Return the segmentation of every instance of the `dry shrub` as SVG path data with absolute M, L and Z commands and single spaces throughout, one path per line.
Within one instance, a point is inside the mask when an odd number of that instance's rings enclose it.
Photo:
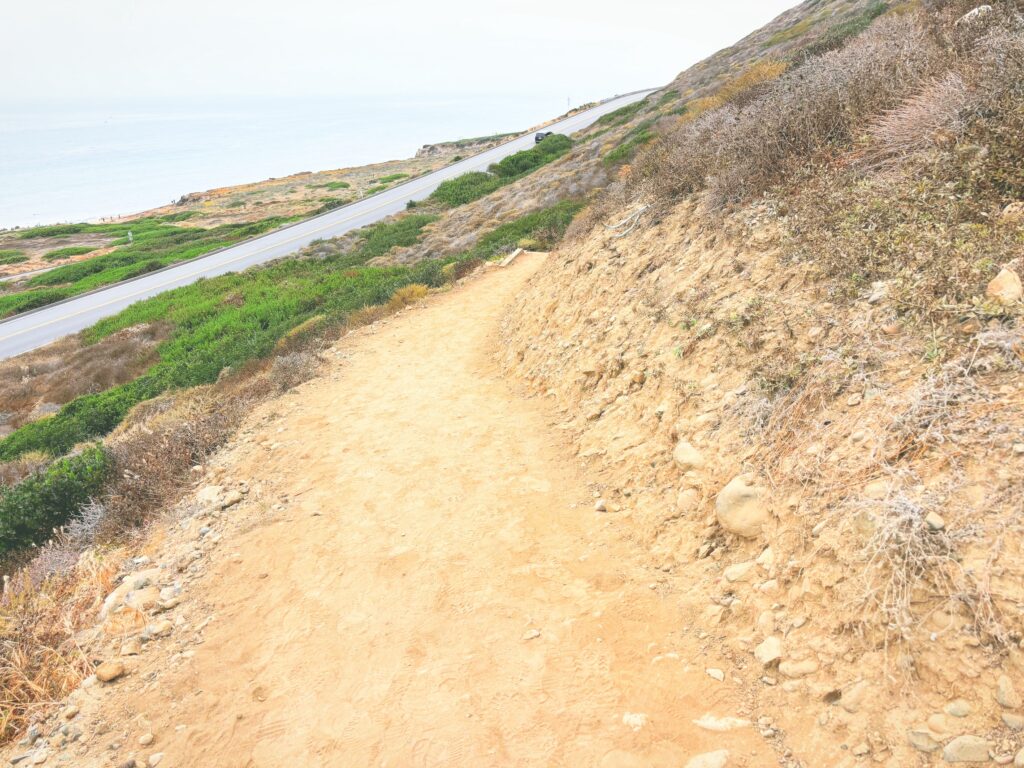
M 9 486 L 13 485 L 34 473 L 41 471 L 52 462 L 52 457 L 40 451 L 32 451 L 26 453 L 14 460 L 0 463 L 0 484 Z
M 319 361 L 316 355 L 306 352 L 297 352 L 284 355 L 280 355 L 274 358 L 267 375 L 270 380 L 278 391 L 283 393 L 314 377 L 318 369 Z
M 125 329 L 91 346 L 85 346 L 79 336 L 71 336 L 38 350 L 0 362 L 0 410 L 8 415 L 5 423 L 14 428 L 36 417 L 33 412 L 41 403 L 62 405 L 81 395 L 105 390 L 136 378 L 155 362 L 157 345 L 167 337 L 169 330 L 167 326 L 153 325 Z
M 422 299 L 428 294 L 429 290 L 428 286 L 420 284 L 410 284 L 397 289 L 389 300 L 387 306 L 390 311 L 394 312 L 406 307 Z
M 118 567 L 114 559 L 88 553 L 76 558 L 70 568 L 63 565 L 40 582 L 37 575 L 48 566 L 34 564 L 5 582 L 3 595 L 0 599 L 0 742 L 8 740 L 21 731 L 44 710 L 70 693 L 92 671 L 88 656 L 75 642 L 75 633 L 95 620 L 94 605 L 113 588 Z M 52 554 L 44 552 L 39 558 L 52 558 Z
M 999 641 L 1007 640 L 1007 635 L 987 586 L 989 574 L 972 572 L 962 566 L 958 549 L 966 542 L 979 536 L 981 532 L 970 526 L 959 527 L 953 532 L 944 529 L 934 530 L 926 522 L 929 513 L 947 510 L 947 494 L 935 492 L 914 496 L 900 491 L 880 500 L 858 499 L 845 504 L 839 513 L 841 536 L 865 540 L 857 556 L 857 575 L 850 586 L 853 590 L 846 596 L 856 614 L 861 616 L 861 631 L 871 635 L 876 628 L 882 629 L 884 644 L 914 639 L 915 630 L 932 613 L 939 610 L 966 615 L 975 632 L 984 633 Z M 866 538 L 858 532 L 867 529 Z
M 729 201 L 749 199 L 779 183 L 796 170 L 818 161 L 837 147 L 850 144 L 859 126 L 872 116 L 891 109 L 946 67 L 948 55 L 926 28 L 920 13 L 884 17 L 845 47 L 811 59 L 766 84 L 763 93 L 746 104 L 741 98 L 710 110 L 673 131 L 639 159 L 632 183 L 634 194 L 665 204 L 696 191 L 707 190 L 710 203 L 717 206 Z
M 965 127 L 964 112 L 969 103 L 967 85 L 958 73 L 949 73 L 943 77 L 934 80 L 898 107 L 876 118 L 868 127 L 871 146 L 866 156 L 868 163 L 876 166 L 940 144 L 947 145 L 959 138 Z

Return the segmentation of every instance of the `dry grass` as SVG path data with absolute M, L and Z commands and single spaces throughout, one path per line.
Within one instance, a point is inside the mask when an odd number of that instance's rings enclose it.
M 113 588 L 118 567 L 114 558 L 103 558 L 93 553 L 76 558 L 70 570 L 62 569 L 37 582 L 38 570 L 26 569 L 5 583 L 0 603 L 0 741 L 5 741 L 25 729 L 38 713 L 53 705 L 73 690 L 92 671 L 88 655 L 74 640 L 77 631 L 94 622 L 94 605 Z
M 145 326 L 126 329 L 90 346 L 84 345 L 79 336 L 70 336 L 44 348 L 0 362 L 0 412 L 7 414 L 5 425 L 16 428 L 38 416 L 34 412 L 41 404 L 62 405 L 81 395 L 105 390 L 136 378 L 155 362 L 157 345 L 167 337 L 169 328 L 160 326 Z

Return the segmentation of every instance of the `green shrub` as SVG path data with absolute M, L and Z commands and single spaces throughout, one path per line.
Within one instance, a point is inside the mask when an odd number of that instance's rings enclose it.
M 383 191 L 387 189 L 387 185 L 374 185 L 367 188 L 364 194 L 368 196 L 374 195 Z
M 29 257 L 25 256 L 22 251 L 13 249 L 2 249 L 0 252 L 0 265 L 8 265 L 22 263 L 29 260 Z
M 399 180 L 408 178 L 410 174 L 402 173 L 395 173 L 376 179 L 374 183 L 379 184 L 389 184 Z
M 642 99 L 619 108 L 609 113 L 602 116 L 595 121 L 595 125 L 600 126 L 614 127 L 626 123 L 636 114 L 647 107 L 648 103 L 646 99 Z
M 18 237 L 22 239 L 27 239 L 63 236 L 82 233 L 89 229 L 90 225 L 82 223 L 76 223 L 74 224 L 64 224 L 41 226 L 26 229 L 19 232 Z
M 603 161 L 606 166 L 613 166 L 627 162 L 633 158 L 640 147 L 645 145 L 655 138 L 655 134 L 651 129 L 655 122 L 653 118 L 641 122 L 625 135 L 619 145 L 605 155 Z
M 100 492 L 110 473 L 111 462 L 103 448 L 97 445 L 87 448 L 77 455 L 58 460 L 42 471 L 27 478 L 18 484 L 0 491 L 0 552 L 4 553 L 35 544 L 39 544 L 50 538 L 53 529 L 65 524 L 80 507 Z
M 472 171 L 441 183 L 431 195 L 429 199 L 446 207 L 457 207 L 485 196 L 505 185 L 513 182 L 566 153 L 572 146 L 571 140 L 564 135 L 556 134 L 544 139 L 533 148 L 515 153 L 490 166 L 488 172 Z
M 97 249 L 91 246 L 71 246 L 54 250 L 47 253 L 42 257 L 47 261 L 51 261 L 68 258 L 79 255 L 84 255 Z
M 536 247 L 547 248 L 553 247 L 562 237 L 573 218 L 584 206 L 583 202 L 572 200 L 564 200 L 552 207 L 528 214 L 516 220 L 500 226 L 481 237 L 473 248 L 461 255 L 459 259 L 488 259 L 514 250 L 521 240 L 528 239 L 536 241 Z

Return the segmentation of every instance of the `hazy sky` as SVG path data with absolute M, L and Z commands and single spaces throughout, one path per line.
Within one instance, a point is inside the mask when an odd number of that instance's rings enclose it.
M 60 102 L 72 99 L 154 99 L 232 95 L 301 96 L 375 93 L 396 94 L 539 93 L 565 95 L 575 103 L 667 82 L 685 67 L 732 43 L 794 4 L 796 0 L 618 0 L 518 0 L 498 3 L 475 0 L 243 0 L 11 0 L 3 9 L 4 42 L 0 49 L 0 75 L 5 99 Z

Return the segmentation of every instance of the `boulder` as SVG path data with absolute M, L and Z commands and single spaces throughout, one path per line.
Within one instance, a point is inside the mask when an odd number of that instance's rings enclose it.
M 991 745 L 988 740 L 978 736 L 970 735 L 965 735 L 955 738 L 946 744 L 943 750 L 943 760 L 948 763 L 987 763 L 991 760 L 989 754 Z
M 743 538 L 755 538 L 760 535 L 764 524 L 769 516 L 767 508 L 763 500 L 765 493 L 764 489 L 756 485 L 755 477 L 751 474 L 742 474 L 730 481 L 719 493 L 716 499 L 716 515 L 719 523 L 727 531 Z

